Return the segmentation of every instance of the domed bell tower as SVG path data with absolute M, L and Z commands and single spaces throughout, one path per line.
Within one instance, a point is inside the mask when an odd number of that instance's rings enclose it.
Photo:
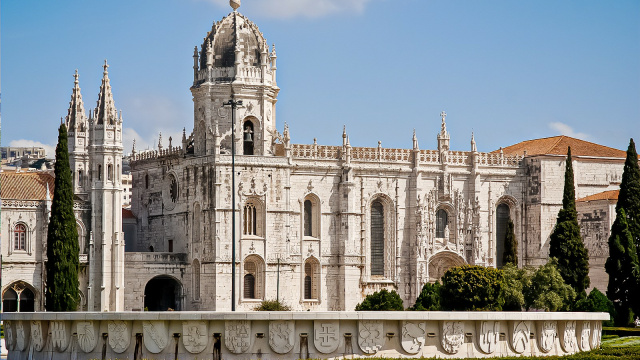
M 194 48 L 194 81 L 191 88 L 194 104 L 194 154 L 198 156 L 211 155 L 217 152 L 216 148 L 219 142 L 222 152 L 231 152 L 231 109 L 222 105 L 230 99 L 242 100 L 242 106 L 237 107 L 235 119 L 236 155 L 272 155 L 272 143 L 276 127 L 276 105 L 279 89 L 276 83 L 276 57 L 275 46 L 270 49 L 265 38 L 256 25 L 237 11 L 240 2 L 236 0 L 230 2 L 233 12 L 214 24 L 203 41 L 202 46 Z

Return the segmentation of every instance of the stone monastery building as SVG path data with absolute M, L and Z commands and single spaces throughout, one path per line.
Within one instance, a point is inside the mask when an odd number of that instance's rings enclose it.
M 106 62 L 97 105 L 86 117 L 77 75 L 67 118 L 81 257 L 82 309 L 94 311 L 137 310 L 231 310 L 232 258 L 232 200 L 236 210 L 236 302 L 238 310 L 250 310 L 262 300 L 279 298 L 295 310 L 352 310 L 368 294 L 384 288 L 397 290 L 407 307 L 413 304 L 424 283 L 439 279 L 448 268 L 466 263 L 501 268 L 507 222 L 513 220 L 520 265 L 541 265 L 547 261 L 549 237 L 562 202 L 566 148 L 572 146 L 576 186 L 578 210 L 584 238 L 590 253 L 592 286 L 605 290 L 607 279 L 603 264 L 608 254 L 607 242 L 625 157 L 623 151 L 564 136 L 526 141 L 488 153 L 478 152 L 472 134 L 469 151 L 451 150 L 444 111 L 436 122 L 437 150 L 422 150 L 414 133 L 412 149 L 351 147 L 346 129 L 342 134 L 342 146 L 300 145 L 292 143 L 287 125 L 281 134 L 276 128 L 277 83 L 275 46 L 271 48 L 255 24 L 235 10 L 214 25 L 193 55 L 193 131 L 178 143 L 158 144 L 158 151 L 134 152 L 130 162 L 133 187 L 130 210 L 122 210 L 122 117 L 116 113 Z M 53 183 L 49 174 L 3 172 L 2 179 L 3 292 L 6 306 L 22 307 L 22 311 L 43 310 L 43 261 L 46 254 L 46 229 Z M 232 185 L 232 142 L 235 142 L 235 189 Z M 234 112 L 223 104 L 231 99 L 243 102 Z

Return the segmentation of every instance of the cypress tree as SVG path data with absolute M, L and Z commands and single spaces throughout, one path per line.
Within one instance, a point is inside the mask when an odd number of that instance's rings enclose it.
M 67 130 L 65 125 L 61 124 L 59 130 L 58 143 L 56 148 L 55 185 L 51 211 L 51 218 L 48 226 L 47 249 L 47 259 L 46 268 L 47 272 L 46 295 L 46 310 L 51 311 L 76 311 L 79 298 L 79 283 L 78 279 L 79 251 L 76 221 L 73 211 L 73 191 L 67 141 Z
M 617 326 L 627 326 L 633 319 L 633 312 L 632 307 L 637 305 L 640 292 L 638 289 L 638 278 L 640 274 L 640 269 L 638 263 L 638 259 L 632 237 L 627 224 L 627 217 L 624 208 L 618 208 L 617 215 L 611 230 L 611 235 L 608 242 L 609 248 L 609 256 L 605 264 L 605 269 L 609 276 L 609 280 L 607 290 L 607 296 L 613 302 L 616 315 L 614 321 Z
M 568 148 L 566 163 L 564 191 L 563 198 L 563 206 L 558 215 L 556 224 L 550 238 L 550 251 L 549 256 L 557 259 L 558 270 L 566 283 L 573 287 L 578 296 L 586 297 L 586 289 L 589 285 L 590 281 L 588 274 L 589 270 L 588 255 L 588 251 L 585 247 L 581 237 L 579 225 L 577 219 L 577 214 L 575 200 L 574 178 L 572 164 L 571 149 Z
M 514 225 L 511 219 L 508 220 L 507 230 L 505 238 L 505 246 L 503 256 L 503 265 L 510 263 L 517 267 L 518 263 L 517 252 L 517 244 L 514 229 Z
M 619 195 L 616 210 L 623 208 L 626 214 L 628 227 L 635 245 L 637 257 L 640 258 L 640 169 L 634 140 L 630 139 L 628 150 L 621 182 Z

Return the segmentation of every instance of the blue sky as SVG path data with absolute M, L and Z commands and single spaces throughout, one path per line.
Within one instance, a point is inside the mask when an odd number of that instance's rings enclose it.
M 640 1 L 546 0 L 527 1 L 499 0 L 472 1 L 440 0 L 245 0 L 239 10 L 255 22 L 277 49 L 279 94 L 277 124 L 281 131 L 285 122 L 289 123 L 293 142 L 329 144 L 341 144 L 342 127 L 346 124 L 352 146 L 376 146 L 379 139 L 384 147 L 409 148 L 414 127 L 422 149 L 434 149 L 440 125 L 439 113 L 445 110 L 453 150 L 469 150 L 470 135 L 473 130 L 480 151 L 488 151 L 529 139 L 564 134 L 626 150 L 630 136 L 640 141 Z M 77 67 L 86 110 L 95 107 L 105 57 L 108 61 L 116 108 L 122 109 L 125 123 L 125 151 L 129 152 L 135 136 L 138 149 L 155 145 L 160 131 L 166 143 L 169 136 L 179 137 L 184 126 L 189 134 L 194 126 L 190 86 L 192 82 L 193 46 L 199 45 L 213 23 L 231 12 L 227 0 L 163 0 L 57 1 L 9 0 L 1 2 L 2 145 L 55 144 L 59 122 L 66 113 Z

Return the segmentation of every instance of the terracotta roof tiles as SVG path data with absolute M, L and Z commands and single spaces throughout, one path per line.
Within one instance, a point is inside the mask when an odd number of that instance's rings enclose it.
M 53 196 L 54 186 L 54 177 L 46 172 L 25 172 L 5 171 L 0 174 L 0 196 L 2 199 L 25 200 L 46 200 L 47 183 L 49 186 L 49 192 L 51 197 Z
M 602 200 L 613 200 L 617 201 L 618 199 L 619 194 L 619 190 L 609 190 L 611 191 L 606 191 L 588 196 L 577 200 L 575 201 L 579 202 L 584 202 Z
M 502 150 L 505 155 L 523 155 L 525 151 L 529 155 L 566 155 L 570 145 L 573 156 L 588 156 L 599 157 L 626 158 L 626 152 L 621 150 L 616 149 L 563 135 L 553 137 L 529 140 L 525 141 L 503 148 Z M 494 153 L 500 151 L 496 150 Z

